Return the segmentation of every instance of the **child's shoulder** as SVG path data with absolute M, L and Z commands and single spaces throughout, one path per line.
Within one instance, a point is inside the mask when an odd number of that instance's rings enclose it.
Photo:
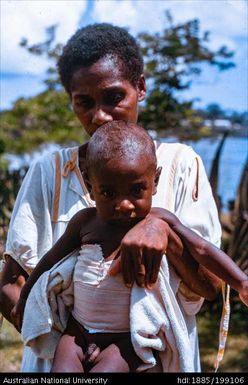
M 81 224 L 79 225 L 84 225 L 84 223 L 88 223 L 96 218 L 96 209 L 95 207 L 91 207 L 89 208 L 85 208 L 81 210 L 80 210 L 71 218 L 70 222 L 72 225 L 76 225 Z
M 90 207 L 86 208 L 79 210 L 77 214 L 76 213 L 74 217 L 83 218 L 87 219 L 88 221 L 90 218 L 94 218 L 96 217 L 96 213 L 97 213 L 96 207 Z

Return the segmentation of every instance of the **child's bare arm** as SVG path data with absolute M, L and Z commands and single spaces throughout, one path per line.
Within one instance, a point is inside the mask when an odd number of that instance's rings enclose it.
M 80 237 L 80 233 L 82 226 L 87 223 L 92 213 L 91 209 L 84 209 L 77 213 L 70 221 L 65 232 L 48 252 L 44 255 L 31 274 L 22 289 L 20 295 L 20 297 L 16 305 L 12 311 L 11 315 L 14 325 L 19 329 L 21 328 L 22 318 L 25 306 L 26 300 L 33 286 L 40 276 L 46 271 L 47 271 L 64 257 L 80 246 L 81 241 Z
M 178 218 L 175 215 L 164 209 L 158 209 L 162 219 L 164 219 L 181 239 L 188 249 L 193 258 L 200 264 L 219 277 L 240 293 L 242 301 L 247 304 L 248 302 L 248 277 L 236 264 L 229 256 L 212 244 L 204 239 L 182 224 Z

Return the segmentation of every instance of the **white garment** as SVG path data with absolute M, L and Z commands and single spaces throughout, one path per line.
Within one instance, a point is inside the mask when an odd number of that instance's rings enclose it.
M 11 219 L 7 239 L 5 254 L 10 256 L 14 259 L 29 273 L 33 270 L 39 260 L 53 245 L 64 232 L 69 221 L 78 211 L 89 206 L 89 201 L 82 189 L 80 182 L 75 172 L 71 171 L 67 177 L 61 177 L 60 199 L 58 219 L 56 222 L 52 222 L 52 216 L 54 205 L 55 183 L 55 153 L 43 156 L 32 164 L 23 182 L 17 197 Z M 24 350 L 21 369 L 22 372 L 49 372 L 51 368 L 51 362 L 37 358 L 29 347 L 25 347 Z M 72 159 L 72 148 L 68 148 L 59 150 L 61 161 L 61 172 L 63 171 L 64 165 Z
M 137 370 L 140 371 L 153 368 L 157 363 L 152 351 L 158 351 L 162 372 L 195 372 L 199 371 L 198 363 L 195 359 L 194 352 L 195 348 L 190 341 L 190 334 L 185 319 L 184 313 L 180 307 L 180 302 L 176 297 L 180 284 L 180 279 L 175 272 L 173 268 L 169 265 L 165 256 L 164 256 L 161 262 L 158 279 L 152 290 L 144 289 L 134 285 L 131 292 L 130 315 L 130 322 L 132 342 L 137 355 L 142 359 L 143 363 Z M 187 305 L 185 309 L 187 312 Z
M 115 333 L 128 332 L 130 329 L 129 315 L 130 303 L 130 296 L 131 290 L 124 285 L 123 277 L 120 273 L 114 276 L 111 276 L 107 274 L 111 264 L 114 261 L 110 260 L 106 261 L 103 256 L 101 246 L 97 244 L 86 244 L 81 246 L 75 267 L 73 276 L 74 288 L 74 306 L 72 312 L 74 318 L 91 333 L 102 332 Z
M 38 261 L 52 246 L 64 231 L 70 218 L 81 209 L 88 207 L 89 202 L 86 198 L 76 173 L 72 170 L 67 177 L 61 177 L 60 201 L 58 221 L 53 224 L 51 215 L 53 207 L 55 183 L 55 156 L 51 154 L 44 156 L 32 165 L 24 180 L 16 201 L 9 228 L 5 254 L 10 255 L 29 273 L 36 265 Z M 175 213 L 184 224 L 200 234 L 206 239 L 219 246 L 220 242 L 221 230 L 216 209 L 211 190 L 204 168 L 200 159 L 190 147 L 179 144 L 170 144 L 162 143 L 157 152 L 159 166 L 163 167 L 161 176 L 156 195 L 153 200 L 153 207 L 164 207 Z M 32 371 L 48 371 L 49 364 L 45 364 L 44 370 L 42 368 L 43 363 L 37 360 L 33 353 L 25 349 L 22 368 L 24 372 Z M 199 368 L 199 354 L 195 318 L 193 314 L 185 314 L 186 323 L 189 331 L 191 343 L 195 353 L 195 361 Z M 67 161 L 71 159 L 73 149 L 61 149 L 60 153 L 62 171 Z M 196 183 L 197 169 L 199 173 L 198 200 L 194 200 L 192 196 Z M 195 301 L 195 313 L 200 307 L 202 302 L 198 297 Z
M 85 293 L 73 291 L 76 283 L 84 281 L 91 288 L 86 294 L 92 302 L 93 311 L 90 315 L 97 326 L 103 326 L 103 332 L 110 332 L 109 326 L 115 330 L 120 328 L 119 324 L 122 320 L 123 310 L 127 313 L 127 331 L 130 331 L 133 345 L 137 355 L 141 358 L 143 364 L 139 366 L 138 371 L 148 370 L 158 365 L 153 351 L 158 352 L 162 372 L 191 372 L 199 370 L 195 365 L 190 338 L 184 315 L 179 306 L 179 301 L 175 298 L 180 286 L 180 280 L 172 267 L 170 267 L 165 256 L 162 260 L 158 279 L 152 291 L 134 285 L 131 289 L 127 289 L 118 277 L 110 277 L 105 274 L 109 267 L 111 261 L 107 261 L 103 273 L 99 269 L 99 260 L 103 259 L 101 247 L 96 244 L 82 246 L 82 253 L 72 253 L 43 274 L 33 287 L 27 300 L 23 321 L 22 334 L 24 342 L 30 346 L 37 356 L 46 359 L 53 357 L 61 333 L 65 329 L 70 311 L 76 303 Z M 116 303 L 117 298 L 112 283 L 115 289 L 122 294 L 124 293 L 127 303 L 123 305 L 122 298 Z M 85 307 L 80 310 L 84 318 L 88 313 L 88 302 Z M 99 290 L 102 295 L 98 304 L 99 296 L 96 290 L 102 285 L 106 290 Z M 88 268 L 89 258 L 93 258 L 92 265 Z M 87 268 L 81 269 L 83 260 Z M 102 315 L 105 310 L 106 315 Z
M 9 255 L 15 259 L 28 273 L 34 269 L 40 259 L 53 245 L 64 232 L 69 221 L 78 211 L 89 206 L 88 202 L 75 172 L 70 172 L 67 177 L 61 177 L 60 199 L 58 220 L 54 223 L 52 221 L 52 215 L 54 203 L 55 185 L 55 154 L 49 154 L 42 157 L 33 164 L 26 175 L 16 200 L 9 227 L 5 254 Z M 61 173 L 65 165 L 72 157 L 72 148 L 59 150 L 61 158 Z
M 48 271 L 44 272 L 39 278 L 32 289 L 26 303 L 22 327 L 22 337 L 24 344 L 30 346 L 33 350 L 27 350 L 35 353 L 34 357 L 40 357 L 37 361 L 38 365 L 46 363 L 47 372 L 51 370 L 50 361 L 54 357 L 55 350 L 62 333 L 66 327 L 69 315 L 73 307 L 74 296 L 73 287 L 73 272 L 76 261 L 77 261 L 78 251 L 75 251 L 64 258 L 55 265 Z M 29 355 L 23 357 L 27 360 Z M 35 369 L 31 366 L 30 370 Z M 42 369 L 42 365 L 38 367 Z

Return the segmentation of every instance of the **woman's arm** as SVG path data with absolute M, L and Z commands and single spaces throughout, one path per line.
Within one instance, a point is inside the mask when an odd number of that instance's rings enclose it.
M 6 319 L 10 322 L 12 322 L 11 313 L 12 310 L 17 303 L 20 295 L 21 290 L 25 283 L 28 275 L 22 267 L 11 257 L 7 257 L 4 266 L 2 273 L 1 271 L 0 292 L 0 311 Z
M 175 270 L 187 287 L 193 292 L 206 299 L 210 301 L 215 299 L 221 288 L 221 282 L 218 277 L 201 265 L 193 258 L 189 250 L 182 241 L 183 239 L 178 233 L 171 228 L 170 233 L 167 251 L 166 254 L 168 259 Z M 181 250 L 176 247 L 177 243 L 175 243 L 175 239 L 180 239 L 182 246 Z
M 214 245 L 200 237 L 195 233 L 182 224 L 179 220 L 178 223 L 174 226 L 171 227 L 183 241 L 193 257 L 198 263 L 205 267 L 210 271 L 223 280 L 233 288 L 239 292 L 241 290 L 243 282 L 247 281 L 248 277 L 246 275 L 228 255 Z
M 110 273 L 114 274 L 121 269 L 125 282 L 130 286 L 135 280 L 138 285 L 150 287 L 157 278 L 160 266 L 162 255 L 166 252 L 170 261 L 185 284 L 189 287 L 193 288 L 200 295 L 210 300 L 214 299 L 218 292 L 220 291 L 221 283 L 219 279 L 196 261 L 183 246 L 180 238 L 170 231 L 166 221 L 160 218 L 160 214 L 156 210 L 152 209 L 149 215 L 130 230 L 122 240 L 120 251 L 120 257 L 112 267 Z M 172 208 L 184 223 L 205 238 L 219 246 L 220 241 L 221 231 L 216 208 L 204 168 L 201 161 L 196 162 L 197 156 L 189 146 L 182 146 L 181 155 L 177 162 L 177 167 L 172 186 L 162 185 L 161 179 L 158 186 L 159 195 L 161 198 L 161 203 L 164 203 L 166 194 L 170 194 L 172 204 Z M 167 164 L 167 151 L 161 150 L 164 157 L 164 162 L 163 166 Z M 165 166 L 162 173 L 166 170 Z M 197 196 L 193 197 L 196 192 Z
M 189 253 L 183 244 L 180 238 L 171 228 L 165 220 L 165 216 L 162 210 L 152 209 L 150 214 L 131 229 L 124 237 L 121 243 L 120 252 L 120 256 L 111 267 L 109 274 L 113 275 L 121 270 L 123 277 L 125 283 L 130 287 L 135 281 L 140 286 L 144 286 L 151 288 L 157 279 L 160 267 L 162 257 L 165 252 L 170 262 L 184 282 L 192 291 L 209 300 L 214 299 L 218 292 L 220 284 L 219 279 L 209 272 L 204 271 Z M 175 217 L 171 212 L 170 220 Z M 211 281 L 214 281 L 216 285 L 212 285 Z
M 156 212 L 158 216 L 169 224 L 174 232 L 180 237 L 190 254 L 198 263 L 223 280 L 241 294 L 243 302 L 247 303 L 248 295 L 248 277 L 236 264 L 229 256 L 212 244 L 204 239 L 182 224 L 176 216 L 164 209 L 154 208 L 154 212 Z M 188 258 L 188 256 L 184 254 L 184 258 Z

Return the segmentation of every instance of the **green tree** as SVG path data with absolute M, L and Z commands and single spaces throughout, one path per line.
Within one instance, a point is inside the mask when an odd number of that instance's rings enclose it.
M 67 94 L 62 91 L 48 90 L 34 97 L 27 99 L 22 98 L 17 101 L 12 110 L 3 112 L 1 125 L 2 129 L 1 135 L 1 139 L 4 144 L 6 152 L 19 154 L 31 151 L 38 147 L 42 144 L 48 142 L 62 144 L 69 144 L 82 143 L 85 136 L 81 125 L 71 110 Z
M 234 66 L 234 63 L 230 60 L 234 54 L 224 46 L 215 51 L 211 50 L 208 46 L 210 36 L 208 31 L 201 34 L 199 20 L 192 20 L 185 23 L 175 25 L 170 13 L 166 11 L 166 27 L 163 32 L 154 34 L 143 33 L 139 34 L 141 45 L 145 60 L 145 64 L 146 76 L 149 82 L 148 93 L 145 105 L 140 116 L 140 120 L 146 127 L 151 129 L 177 133 L 182 136 L 186 136 L 192 133 L 192 129 L 199 129 L 202 123 L 202 119 L 193 108 L 193 100 L 189 100 L 185 102 L 180 100 L 180 92 L 189 89 L 195 77 L 200 75 L 202 70 L 202 64 L 207 64 L 215 66 L 220 70 L 226 70 Z
M 46 56 L 51 64 L 46 72 L 46 78 L 44 82 L 46 85 L 46 90 L 36 96 L 27 99 L 23 98 L 18 99 L 11 110 L 0 113 L 1 120 L 1 124 L 0 147 L 3 147 L 5 152 L 21 154 L 33 150 L 42 144 L 48 142 L 54 142 L 62 145 L 81 143 L 86 137 L 81 125 L 71 110 L 69 97 L 62 88 L 59 79 L 56 67 L 56 63 L 62 50 L 62 44 L 55 44 L 56 24 L 46 29 L 47 38 L 44 42 L 29 46 L 27 38 L 22 39 L 20 45 L 32 54 L 40 56 Z
M 166 12 L 166 27 L 162 33 L 151 34 L 143 33 L 137 35 L 145 58 L 145 70 L 148 81 L 148 93 L 146 101 L 141 110 L 140 121 L 148 129 L 154 129 L 165 135 L 164 131 L 186 137 L 191 136 L 193 131 L 201 135 L 202 118 L 193 107 L 193 101 L 181 102 L 179 95 L 180 91 L 188 89 L 195 76 L 201 74 L 201 64 L 206 63 L 217 66 L 222 71 L 235 65 L 229 59 L 234 55 L 225 46 L 216 51 L 208 49 L 209 32 L 201 33 L 198 19 L 175 25 L 169 12 Z M 47 36 L 44 42 L 30 46 L 27 39 L 23 39 L 20 44 L 32 54 L 46 56 L 51 64 L 48 69 L 45 81 L 46 91 L 34 97 L 26 99 L 21 98 L 16 102 L 11 110 L 0 113 L 2 129 L 0 133 L 0 143 L 3 151 L 22 153 L 32 150 L 44 142 L 54 142 L 64 144 L 78 143 L 84 141 L 83 131 L 78 121 L 70 109 L 70 100 L 63 90 L 60 84 L 55 63 L 61 53 L 62 44 L 55 44 L 56 24 L 46 30 Z
M 210 103 L 206 108 L 206 113 L 209 119 L 213 120 L 216 119 L 220 118 L 224 118 L 224 112 L 220 106 L 216 103 Z

